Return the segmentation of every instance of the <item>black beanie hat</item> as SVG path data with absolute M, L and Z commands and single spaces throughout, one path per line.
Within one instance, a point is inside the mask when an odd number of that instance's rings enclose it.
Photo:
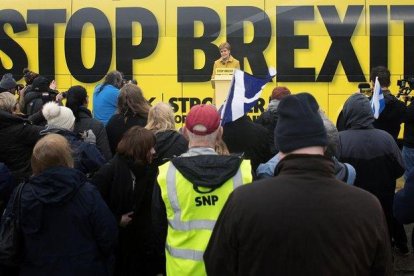
M 278 107 L 279 118 L 275 130 L 275 145 L 282 153 L 288 153 L 298 149 L 313 146 L 327 146 L 327 133 L 320 115 L 318 103 L 312 95 L 308 93 L 301 93 L 299 94 L 286 96 L 281 101 Z

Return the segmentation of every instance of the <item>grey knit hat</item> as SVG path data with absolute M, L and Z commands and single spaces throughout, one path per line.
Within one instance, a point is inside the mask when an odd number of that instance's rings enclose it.
M 11 73 L 6 73 L 2 78 L 0 82 L 0 88 L 7 90 L 9 90 L 15 88 L 17 84 Z

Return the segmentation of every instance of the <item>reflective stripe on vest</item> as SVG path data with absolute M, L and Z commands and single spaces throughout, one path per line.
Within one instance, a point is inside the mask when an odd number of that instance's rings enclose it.
M 176 184 L 176 168 L 170 163 L 167 173 L 166 181 L 168 198 L 169 198 L 171 206 L 174 211 L 174 217 L 172 220 L 168 220 L 172 228 L 176 230 L 185 231 L 201 229 L 213 230 L 216 220 L 193 220 L 184 222 L 180 220 L 181 214 L 181 209 L 178 202 L 178 198 Z M 236 174 L 232 177 L 233 183 L 233 188 L 235 189 L 243 184 L 243 181 L 241 172 L 241 168 L 239 168 Z
M 196 261 L 203 261 L 203 257 L 204 251 L 186 249 L 182 249 L 171 247 L 170 245 L 166 244 L 166 249 L 171 256 L 178 258 L 188 259 Z

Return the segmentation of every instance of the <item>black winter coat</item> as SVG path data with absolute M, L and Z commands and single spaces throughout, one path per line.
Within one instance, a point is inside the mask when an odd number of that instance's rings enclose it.
M 278 119 L 278 115 L 277 110 L 267 110 L 261 114 L 256 120 L 255 123 L 259 124 L 266 128 L 268 132 L 268 146 L 272 155 L 274 155 L 278 153 L 278 149 L 276 149 L 275 144 L 274 134 Z
M 45 127 L 32 125 L 28 120 L 22 118 L 7 112 L 0 110 L 0 162 L 4 162 L 11 171 L 16 181 L 20 182 L 31 175 L 31 168 L 30 161 L 34 145 L 40 138 L 40 132 Z
M 379 118 L 375 120 L 373 124 L 375 128 L 381 129 L 389 133 L 393 137 L 396 142 L 400 131 L 400 127 L 403 122 L 405 114 L 405 110 L 406 108 L 404 103 L 391 94 L 389 90 L 384 90 L 383 93 L 384 94 L 385 106 L 384 110 L 381 112 Z
M 137 116 L 133 117 L 129 116 L 128 118 L 120 114 L 114 114 L 108 122 L 106 126 L 106 130 L 110 147 L 113 155 L 114 153 L 115 155 L 117 146 L 123 135 L 127 130 L 134 126 L 138 126 L 145 127 L 147 123 L 147 118 L 145 117 Z
M 110 149 L 107 135 L 105 127 L 102 122 L 92 118 L 92 113 L 85 107 L 80 107 L 78 111 L 78 118 L 75 122 L 74 131 L 76 133 L 80 133 L 91 129 L 96 137 L 96 145 L 99 150 L 108 162 L 112 157 L 112 153 Z
M 160 166 L 168 161 L 174 156 L 178 156 L 184 153 L 188 150 L 188 141 L 181 134 L 174 130 L 169 130 L 156 133 L 156 143 L 155 147 L 156 153 L 156 157 L 153 162 L 158 166 Z
M 114 215 L 119 225 L 122 215 L 134 211 L 133 219 L 129 225 L 125 228 L 119 227 L 119 245 L 116 251 L 115 275 L 151 275 L 152 266 L 151 261 L 152 252 L 151 229 L 151 202 L 154 182 L 152 181 L 157 171 L 148 166 L 137 166 L 130 160 L 115 153 L 115 156 L 94 175 L 92 181 L 98 188 L 103 198 Z M 136 178 L 134 182 L 132 175 Z
M 251 121 L 248 116 L 244 116 L 235 121 L 228 123 L 223 126 L 223 140 L 226 144 L 230 153 L 244 153 L 244 159 L 251 159 L 251 165 L 254 172 L 255 172 L 259 164 L 268 162 L 273 156 L 268 145 L 268 132 L 266 128 Z

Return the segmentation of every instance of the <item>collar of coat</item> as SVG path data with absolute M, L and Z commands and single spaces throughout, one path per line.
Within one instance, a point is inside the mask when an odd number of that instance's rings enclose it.
M 298 175 L 303 173 L 315 175 L 335 178 L 335 169 L 333 160 L 329 158 L 322 155 L 310 154 L 289 154 L 280 161 L 275 169 L 275 175 Z
M 221 56 L 220 61 L 223 65 L 227 63 L 232 63 L 234 60 L 234 58 L 230 55 L 228 59 L 226 60 L 228 61 L 224 61 L 222 57 Z

